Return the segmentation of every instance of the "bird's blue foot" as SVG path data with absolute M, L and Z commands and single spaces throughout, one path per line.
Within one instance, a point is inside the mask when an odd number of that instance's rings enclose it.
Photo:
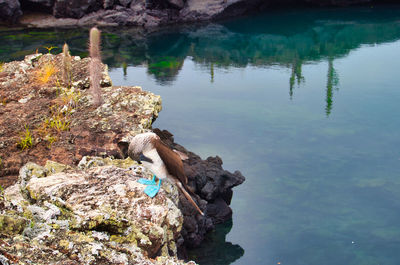
M 155 179 L 156 177 L 157 176 L 153 175 L 153 179 L 151 180 L 146 179 L 142 178 L 138 180 L 138 183 L 146 185 L 156 185 Z
M 150 185 L 146 187 L 144 191 L 148 196 L 152 198 L 157 194 L 160 189 L 161 185 L 161 181 L 160 179 L 158 185 Z

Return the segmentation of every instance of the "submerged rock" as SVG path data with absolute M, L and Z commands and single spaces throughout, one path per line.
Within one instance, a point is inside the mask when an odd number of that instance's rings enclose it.
M 143 193 L 144 185 L 137 183 L 138 178 L 147 174 L 142 168 L 129 159 L 120 161 L 104 159 L 101 165 L 93 166 L 94 160 L 100 161 L 102 159 L 86 157 L 80 164 L 80 169 L 65 168 L 56 173 L 48 172 L 46 177 L 34 174 L 32 168 L 37 171 L 41 167 L 30 162 L 22 168 L 19 180 L 16 184 L 6 189 L 0 200 L 5 204 L 0 211 L 0 231 L 6 237 L 0 241 L 2 249 L 1 256 L 3 264 L 16 262 L 20 264 L 33 263 L 49 264 L 53 263 L 62 264 L 185 264 L 176 258 L 177 244 L 183 224 L 183 216 L 178 208 L 179 198 L 177 187 L 165 181 L 159 194 L 153 200 Z M 42 171 L 46 171 L 43 166 Z

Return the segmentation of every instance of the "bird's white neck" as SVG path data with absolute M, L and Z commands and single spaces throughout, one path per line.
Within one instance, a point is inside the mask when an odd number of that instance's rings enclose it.
M 142 164 L 152 172 L 156 177 L 160 179 L 164 179 L 167 178 L 168 174 L 167 168 L 155 148 L 151 148 L 153 149 L 143 150 L 143 155 L 151 159 L 154 162 L 150 163 L 142 160 Z

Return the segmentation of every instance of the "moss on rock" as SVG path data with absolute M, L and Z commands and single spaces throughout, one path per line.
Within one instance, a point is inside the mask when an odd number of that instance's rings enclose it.
M 47 174 L 53 174 L 66 171 L 67 170 L 71 170 L 72 168 L 72 167 L 53 161 L 48 160 L 45 165 L 44 168 L 47 172 L 50 172 Z
M 0 217 L 0 232 L 4 234 L 9 234 L 13 235 L 18 234 L 22 234 L 23 231 L 30 222 L 26 219 L 18 216 L 13 216 L 1 214 Z

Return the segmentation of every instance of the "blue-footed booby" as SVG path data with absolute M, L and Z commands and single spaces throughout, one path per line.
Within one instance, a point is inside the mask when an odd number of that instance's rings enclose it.
M 159 179 L 158 186 L 155 182 L 155 177 L 151 180 L 142 180 L 141 183 L 148 185 L 145 190 L 145 193 L 151 197 L 154 197 L 160 189 L 162 179 L 168 179 L 177 185 L 187 199 L 196 209 L 201 215 L 204 215 L 187 191 L 192 192 L 187 185 L 188 180 L 184 172 L 182 160 L 180 155 L 172 150 L 162 142 L 160 138 L 154 132 L 147 132 L 136 135 L 130 142 L 128 150 L 128 154 L 130 158 L 142 164 L 154 174 Z

